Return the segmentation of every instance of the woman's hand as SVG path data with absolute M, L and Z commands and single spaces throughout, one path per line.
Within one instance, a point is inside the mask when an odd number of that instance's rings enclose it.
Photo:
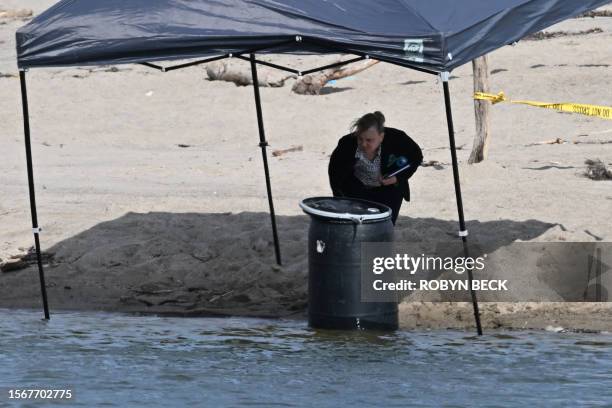
M 381 185 L 386 186 L 393 185 L 397 183 L 397 178 L 394 176 L 390 178 L 382 178 L 381 176 L 380 181 Z

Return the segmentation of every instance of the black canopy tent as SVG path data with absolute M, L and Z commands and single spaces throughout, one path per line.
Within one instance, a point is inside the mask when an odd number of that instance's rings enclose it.
M 33 229 L 45 318 L 49 316 L 39 238 L 40 231 L 36 209 L 26 82 L 26 71 L 31 68 L 139 63 L 165 72 L 226 58 L 234 57 L 249 60 L 251 67 L 260 140 L 277 262 L 281 262 L 266 151 L 266 142 L 256 66 L 260 64 L 304 75 L 335 65 L 301 71 L 256 59 L 255 53 L 344 53 L 358 56 L 341 64 L 371 58 L 427 73 L 439 75 L 442 79 L 459 221 L 459 233 L 467 257 L 467 238 L 460 187 L 448 82 L 451 70 L 493 50 L 513 42 L 562 20 L 591 10 L 609 2 L 605 0 L 466 0 L 459 2 L 451 0 L 133 0 L 62 0 L 17 31 L 17 56 L 22 94 L 26 155 Z M 206 58 L 163 68 L 153 62 L 207 57 Z M 476 297 L 472 290 L 472 300 L 478 333 L 482 334 Z

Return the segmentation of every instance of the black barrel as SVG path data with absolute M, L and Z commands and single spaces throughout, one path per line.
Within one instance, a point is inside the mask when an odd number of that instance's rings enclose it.
M 338 329 L 361 329 L 394 330 L 398 329 L 398 311 L 397 302 L 361 302 L 361 242 L 391 242 L 393 238 L 393 227 L 390 208 L 381 204 L 363 200 L 343 198 L 321 197 L 304 199 L 299 205 L 311 218 L 308 244 L 309 250 L 309 288 L 308 305 L 309 325 L 315 328 Z

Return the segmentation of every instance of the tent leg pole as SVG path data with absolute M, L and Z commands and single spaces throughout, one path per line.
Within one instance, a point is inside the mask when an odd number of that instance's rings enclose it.
M 23 112 L 25 144 L 29 190 L 29 194 L 32 222 L 37 259 L 42 298 L 45 319 L 49 320 L 50 318 L 42 260 L 39 236 L 40 230 L 38 225 L 36 205 L 35 194 L 33 171 L 30 136 L 29 115 L 26 82 L 26 72 L 20 69 L 20 77 Z
M 451 154 L 456 198 L 459 219 L 460 235 L 462 240 L 465 257 L 469 257 L 469 251 L 467 243 L 467 231 L 465 223 L 461 191 L 454 133 L 449 86 L 448 87 L 449 73 L 444 71 L 441 75 L 443 83 L 444 96 Z M 483 335 L 478 304 L 476 294 L 472 287 L 473 276 L 472 269 L 468 269 L 468 282 L 470 286 L 470 290 L 476 326 L 478 335 Z
M 277 230 L 276 220 L 272 195 L 271 184 L 269 172 L 266 148 L 268 144 L 265 138 L 265 134 L 262 111 L 257 70 L 255 59 L 255 55 L 251 52 L 250 56 L 250 60 L 256 109 L 260 141 L 259 146 L 261 147 L 266 183 L 271 220 L 276 259 L 278 265 L 282 265 L 279 241 Z

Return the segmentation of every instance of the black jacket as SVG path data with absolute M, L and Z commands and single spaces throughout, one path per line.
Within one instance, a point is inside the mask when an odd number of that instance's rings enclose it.
M 357 139 L 352 133 L 342 137 L 331 156 L 328 169 L 330 183 L 334 196 L 354 196 L 356 192 L 365 188 L 362 182 L 354 176 L 353 168 L 356 161 L 355 155 L 357 147 Z M 410 201 L 410 193 L 408 180 L 417 170 L 423 159 L 422 152 L 419 146 L 404 132 L 397 129 L 385 127 L 383 141 L 381 145 L 381 174 L 385 174 L 385 168 L 389 163 L 390 155 L 406 157 L 412 166 L 396 176 L 398 183 L 397 187 L 402 189 L 402 195 L 406 201 Z

